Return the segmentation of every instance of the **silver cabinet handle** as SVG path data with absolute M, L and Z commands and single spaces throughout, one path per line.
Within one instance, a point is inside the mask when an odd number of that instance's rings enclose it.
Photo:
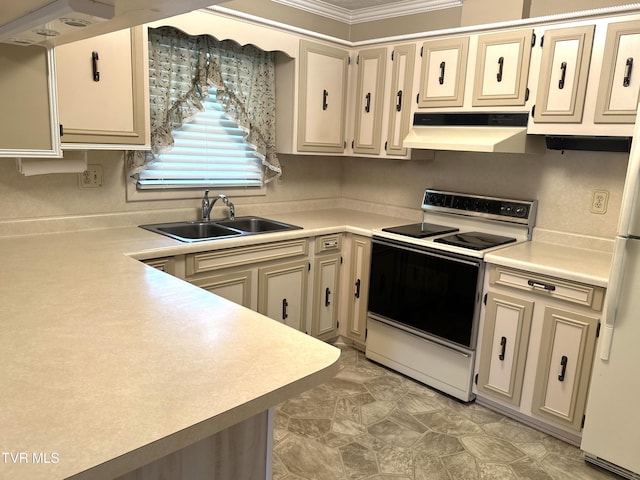
M 555 291 L 556 287 L 555 285 L 542 282 L 540 282 L 532 280 L 528 280 L 527 284 L 533 288 L 541 288 L 545 290 L 550 292 Z

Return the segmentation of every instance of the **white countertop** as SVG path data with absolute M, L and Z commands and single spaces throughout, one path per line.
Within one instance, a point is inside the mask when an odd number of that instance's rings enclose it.
M 531 241 L 503 248 L 485 255 L 485 262 L 579 282 L 596 286 L 607 287 L 612 254 L 601 251 L 535 241 Z
M 0 478 L 63 478 L 83 472 L 78 478 L 108 478 L 122 474 L 244 420 L 332 377 L 336 372 L 339 349 L 129 258 L 148 258 L 255 243 L 256 237 L 187 244 L 135 227 L 50 234 L 0 238 L 0 295 L 2 299 L 0 347 L 2 366 L 0 373 Z M 276 218 L 303 226 L 305 230 L 260 235 L 261 242 L 347 230 L 370 235 L 371 228 L 394 223 L 393 218 L 337 210 L 280 216 Z M 58 463 L 32 464 L 32 455 L 42 452 Z M 22 453 L 27 453 L 29 464 L 11 459 Z
M 0 373 L 0 444 L 3 454 L 0 458 L 0 478 L 64 478 L 79 473 L 78 478 L 105 478 L 122 474 L 228 427 L 330 378 L 337 370 L 338 350 L 327 344 L 134 260 L 145 259 L 254 243 L 345 231 L 370 236 L 373 229 L 407 223 L 411 220 L 341 209 L 268 216 L 305 228 L 300 230 L 189 244 L 134 227 L 0 238 L 0 296 L 2 300 L 0 347 L 3 367 Z M 487 255 L 487 261 L 596 284 L 606 283 L 608 255 L 597 252 L 589 255 L 566 248 L 532 242 L 503 249 Z M 15 463 L 3 453 L 55 454 L 58 462 L 45 465 Z

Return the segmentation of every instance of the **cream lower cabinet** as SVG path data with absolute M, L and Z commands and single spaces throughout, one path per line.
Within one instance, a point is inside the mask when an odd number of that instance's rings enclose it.
M 258 282 L 259 286 L 258 299 L 258 312 L 298 330 L 308 333 L 305 314 L 306 310 L 307 287 L 309 264 L 307 259 L 293 262 L 281 263 L 258 269 Z
M 340 290 L 343 260 L 342 255 L 342 246 L 343 234 L 337 233 L 316 237 L 314 245 L 314 259 L 312 264 L 313 280 L 312 291 L 311 334 L 315 337 L 324 340 L 330 340 L 337 336 L 339 324 L 338 320 L 340 300 Z
M 193 279 L 191 283 L 237 304 L 250 308 L 252 307 L 252 279 L 255 273 L 251 270 L 241 269 L 239 270 L 224 271 L 223 273 L 212 275 L 202 278 Z
M 309 239 L 302 238 L 194 253 L 185 255 L 184 278 L 191 283 L 236 303 L 247 307 L 304 332 L 308 332 L 307 319 L 307 302 L 309 278 Z
M 477 386 L 478 390 L 492 396 L 496 396 L 515 405 L 519 405 L 522 391 L 524 373 L 534 302 L 522 298 L 489 292 L 487 298 L 481 357 Z
M 479 337 L 479 356 L 476 364 L 477 380 L 477 401 L 574 443 L 578 442 L 582 425 L 601 311 L 605 292 L 604 288 L 504 267 L 490 265 L 485 283 L 486 305 L 483 309 Z
M 59 112 L 62 129 L 61 141 L 65 144 L 100 144 L 126 146 L 143 146 L 149 143 L 148 83 L 148 71 L 146 49 L 146 34 L 141 26 L 110 33 L 60 46 L 55 49 L 57 75 Z
M 347 252 L 349 269 L 343 289 L 346 307 L 344 311 L 347 321 L 346 336 L 363 347 L 366 339 L 369 276 L 371 253 L 371 242 L 370 238 L 354 235 L 350 235 L 347 240 Z

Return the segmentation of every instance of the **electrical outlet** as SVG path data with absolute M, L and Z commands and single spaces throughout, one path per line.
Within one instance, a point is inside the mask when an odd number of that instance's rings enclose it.
M 593 194 L 591 207 L 590 209 L 591 213 L 602 214 L 606 213 L 609 194 L 609 192 L 605 190 L 596 190 Z
M 88 188 L 97 188 L 102 186 L 103 178 L 103 169 L 101 165 L 89 164 L 86 170 L 78 175 L 79 183 L 79 187 L 83 189 Z

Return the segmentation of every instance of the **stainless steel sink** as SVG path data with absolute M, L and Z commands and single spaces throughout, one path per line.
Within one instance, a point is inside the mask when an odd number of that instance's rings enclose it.
M 233 220 L 226 220 L 215 222 L 219 225 L 236 229 L 248 233 L 262 233 L 285 230 L 300 229 L 300 227 L 260 217 L 239 217 Z
M 141 228 L 157 233 L 185 242 L 193 242 L 236 237 L 264 233 L 297 229 L 302 229 L 300 227 L 260 217 L 239 217 L 233 220 L 208 221 L 188 221 L 158 224 L 140 225 Z

